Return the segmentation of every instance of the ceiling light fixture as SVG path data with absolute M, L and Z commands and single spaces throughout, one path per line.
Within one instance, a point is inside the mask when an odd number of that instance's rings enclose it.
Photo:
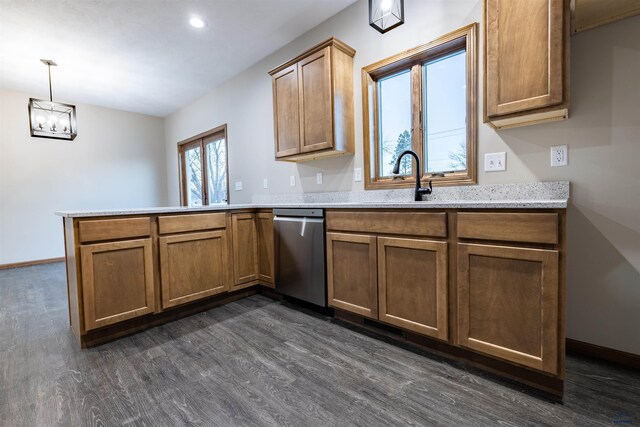
M 369 24 L 378 31 L 383 34 L 388 31 L 404 23 L 404 0 L 369 0 Z
M 190 25 L 196 28 L 203 28 L 205 25 L 204 21 L 197 17 L 192 17 L 189 21 Z
M 36 137 L 69 140 L 74 140 L 77 135 L 76 122 L 76 107 L 72 105 L 60 103 L 54 103 L 52 99 L 51 66 L 58 66 L 54 61 L 46 59 L 39 60 L 48 66 L 50 98 L 49 101 L 34 98 L 30 98 L 28 107 L 30 124 L 30 132 L 32 137 Z

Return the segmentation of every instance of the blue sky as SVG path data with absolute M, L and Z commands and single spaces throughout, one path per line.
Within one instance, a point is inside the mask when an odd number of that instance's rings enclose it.
M 448 154 L 459 151 L 460 142 L 466 143 L 466 83 L 465 52 L 463 51 L 426 64 L 423 68 L 425 85 L 426 115 L 424 130 L 427 142 L 427 162 L 426 169 L 427 173 L 454 170 Z M 382 108 L 381 113 L 380 129 L 386 149 L 381 151 L 381 176 L 391 176 L 393 158 L 398 136 L 405 130 L 411 130 L 411 92 L 410 71 L 387 77 L 379 82 L 379 90 Z M 425 160 L 421 159 L 424 165 Z

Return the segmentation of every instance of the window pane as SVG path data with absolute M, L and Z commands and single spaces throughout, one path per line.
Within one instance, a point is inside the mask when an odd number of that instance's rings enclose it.
M 200 147 L 197 147 L 185 150 L 185 174 L 187 181 L 187 206 L 201 206 L 203 201 L 202 172 Z
M 424 113 L 425 151 L 426 155 L 425 168 L 425 173 L 457 171 L 463 171 L 467 169 L 466 108 L 466 58 L 465 51 L 460 51 L 446 57 L 425 63 L 423 67 L 424 73 L 425 102 Z
M 403 151 L 411 148 L 412 113 L 411 108 L 411 86 L 410 69 L 395 75 L 382 79 L 378 82 L 379 140 L 379 172 L 381 177 L 388 177 L 393 176 L 392 169 L 399 154 Z M 400 166 L 400 174 L 409 176 L 412 172 L 412 157 L 405 155 Z
M 209 204 L 227 203 L 227 183 L 226 146 L 224 137 L 223 138 L 206 143 L 207 179 L 208 192 L 209 200 Z

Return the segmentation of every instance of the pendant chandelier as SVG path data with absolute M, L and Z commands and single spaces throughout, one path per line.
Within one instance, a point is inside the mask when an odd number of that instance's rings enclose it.
M 50 101 L 30 98 L 28 106 L 31 136 L 36 137 L 69 140 L 74 140 L 77 135 L 76 120 L 76 106 L 57 102 L 53 102 L 52 95 L 51 72 L 51 66 L 58 66 L 54 61 L 46 59 L 41 59 L 41 62 L 48 66 Z
M 404 0 L 369 0 L 369 24 L 382 34 L 404 23 Z

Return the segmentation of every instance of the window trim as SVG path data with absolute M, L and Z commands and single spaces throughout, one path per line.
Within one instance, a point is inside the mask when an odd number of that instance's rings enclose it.
M 222 125 L 177 143 L 178 159 L 179 189 L 181 206 L 188 206 L 187 201 L 187 184 L 184 152 L 188 149 L 198 146 L 200 147 L 202 181 L 203 185 L 203 207 L 209 206 L 208 183 L 206 179 L 207 175 L 207 162 L 205 162 L 205 140 L 209 140 L 219 135 L 225 140 L 225 164 L 227 177 L 226 182 L 227 199 L 226 204 L 229 205 L 229 172 L 228 151 L 227 124 Z
M 365 190 L 398 188 L 415 186 L 415 175 L 398 178 L 383 178 L 379 176 L 378 165 L 379 165 L 378 128 L 379 115 L 378 108 L 378 80 L 406 69 L 411 69 L 412 100 L 417 98 L 419 102 L 412 101 L 412 129 L 420 129 L 419 133 L 412 131 L 412 148 L 424 162 L 424 143 L 421 125 L 421 114 L 416 114 L 416 104 L 421 110 L 423 103 L 422 78 L 421 71 L 423 63 L 465 48 L 467 74 L 466 78 L 467 90 L 467 170 L 447 174 L 443 177 L 427 175 L 421 170 L 421 180 L 425 185 L 431 178 L 435 185 L 477 184 L 477 132 L 478 110 L 477 90 L 478 80 L 478 23 L 474 23 L 449 33 L 430 42 L 382 60 L 362 68 L 363 142 L 365 182 Z M 415 172 L 415 161 L 412 160 Z

